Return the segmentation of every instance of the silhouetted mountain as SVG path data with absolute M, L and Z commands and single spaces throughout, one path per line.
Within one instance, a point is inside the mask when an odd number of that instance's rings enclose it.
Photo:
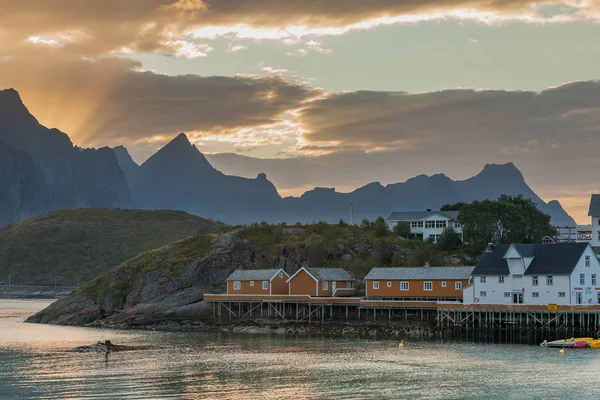
M 136 180 L 139 174 L 140 167 L 131 157 L 127 149 L 123 146 L 119 146 L 112 148 L 114 153 L 117 158 L 119 165 L 125 176 L 128 183 Z
M 267 180 L 265 174 L 259 174 L 255 180 L 225 175 L 213 168 L 203 155 L 188 139 L 183 132 L 141 165 L 138 176 L 130 184 L 137 207 L 148 209 L 176 209 L 232 223 L 247 223 L 272 217 L 273 207 L 278 207 L 281 199 L 272 183 Z
M 34 163 L 30 155 L 24 151 L 18 150 L 0 141 L 0 227 L 49 211 L 52 204 L 43 173 Z
M 29 155 L 35 169 L 41 173 L 43 178 L 40 183 L 30 182 L 40 188 L 40 198 L 45 198 L 44 193 L 49 193 L 49 201 L 37 210 L 29 209 L 21 215 L 35 215 L 51 210 L 86 207 L 129 208 L 133 206 L 131 195 L 127 183 L 114 154 L 111 149 L 80 149 L 74 146 L 67 135 L 56 129 L 49 129 L 41 125 L 29 112 L 22 102 L 18 93 L 12 89 L 0 91 L 0 139 L 10 146 Z M 7 208 L 0 210 L 2 221 L 16 222 L 20 219 L 13 220 Z M 20 205 L 11 203 L 9 209 L 18 209 Z M 17 201 L 13 196 L 11 202 Z

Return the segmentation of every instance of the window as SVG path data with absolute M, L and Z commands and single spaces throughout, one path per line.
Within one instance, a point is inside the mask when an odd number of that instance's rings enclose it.
M 239 281 L 234 281 L 234 290 L 240 290 L 241 288 L 241 282 Z
M 553 276 L 547 276 L 546 279 L 546 285 L 548 286 L 552 286 L 553 284 Z
M 503 276 L 499 276 L 498 279 L 498 283 L 504 283 L 505 279 L 505 277 Z
M 511 293 L 509 292 L 504 292 L 504 296 L 505 298 L 509 298 L 511 297 Z
M 446 286 L 446 281 L 442 281 L 441 284 L 441 285 L 444 289 Z
M 278 276 L 280 277 L 278 278 L 283 278 L 283 274 L 281 271 Z
M 423 228 L 423 221 L 411 221 L 410 225 L 412 229 L 413 228 Z
M 425 221 L 425 228 L 435 228 L 436 224 L 435 225 L 436 221 Z
M 538 276 L 533 276 L 532 279 L 532 286 L 538 286 L 539 282 Z
M 532 292 L 532 298 L 539 298 L 539 292 Z
M 350 289 L 351 287 L 352 289 L 352 281 L 347 281 L 346 284 L 346 288 Z
M 585 274 L 580 274 L 580 283 L 581 285 L 585 285 Z
M 480 291 L 480 297 L 485 297 L 487 296 L 487 292 L 485 291 Z
M 263 290 L 267 290 L 269 287 L 269 282 L 267 281 L 263 281 L 262 284 L 262 288 Z
M 566 297 L 566 293 L 564 292 L 558 292 L 558 296 L 559 298 L 563 298 Z
M 436 228 L 446 228 L 447 226 L 447 221 L 438 221 L 440 220 L 434 222 L 436 222 Z
M 454 222 L 454 227 L 456 228 L 460 228 L 461 226 L 459 222 L 457 221 Z
M 597 283 L 596 274 L 592 274 L 591 277 L 591 283 L 594 287 Z
M 431 291 L 432 289 L 432 282 L 430 281 L 426 281 L 428 282 L 424 282 L 424 290 L 427 291 Z
M 460 281 L 455 281 L 455 289 L 457 290 L 461 290 L 462 288 L 462 282 Z
M 373 281 L 373 289 L 379 289 L 379 282 L 377 281 Z
M 250 281 L 250 286 L 253 287 L 254 287 L 254 281 Z
M 408 281 L 404 281 L 400 283 L 400 290 L 404 291 L 408 291 L 409 289 L 409 283 Z
M 323 281 L 322 284 L 322 289 L 323 291 L 327 291 L 328 289 L 328 281 Z
M 387 287 L 390 288 L 392 287 L 392 282 L 391 281 L 387 281 Z
M 486 278 L 485 276 L 481 276 L 480 279 L 480 283 L 486 283 Z
M 586 255 L 585 258 L 585 267 L 590 267 L 590 256 Z

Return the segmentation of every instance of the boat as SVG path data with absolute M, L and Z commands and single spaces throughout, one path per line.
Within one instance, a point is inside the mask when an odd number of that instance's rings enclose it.
M 546 340 L 539 345 L 543 347 L 560 348 L 574 348 L 578 349 L 587 348 L 600 348 L 600 339 L 597 339 L 589 337 L 583 338 L 574 338 L 559 340 L 551 341 L 549 342 Z

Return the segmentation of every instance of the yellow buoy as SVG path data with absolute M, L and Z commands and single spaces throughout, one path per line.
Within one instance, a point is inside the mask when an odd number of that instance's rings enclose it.
M 404 346 L 403 339 L 399 344 L 398 346 L 399 348 L 403 348 Z
M 564 355 L 565 354 L 565 350 L 564 349 L 560 349 L 559 354 Z

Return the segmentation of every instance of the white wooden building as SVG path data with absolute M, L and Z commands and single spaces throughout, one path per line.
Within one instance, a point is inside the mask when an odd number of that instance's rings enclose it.
M 596 305 L 600 303 L 600 263 L 589 243 L 555 243 L 553 244 L 532 244 L 490 245 L 473 271 L 470 284 L 463 288 L 463 303 L 468 304 L 524 304 L 541 305 L 554 304 L 563 305 L 592 304 Z
M 395 226 L 398 222 L 406 222 L 410 224 L 411 234 L 422 237 L 425 242 L 431 237 L 436 244 L 444 229 L 451 226 L 463 240 L 462 229 L 457 220 L 459 211 L 434 211 L 428 210 L 420 212 L 394 212 L 388 217 L 386 221 L 390 230 L 393 230 Z

